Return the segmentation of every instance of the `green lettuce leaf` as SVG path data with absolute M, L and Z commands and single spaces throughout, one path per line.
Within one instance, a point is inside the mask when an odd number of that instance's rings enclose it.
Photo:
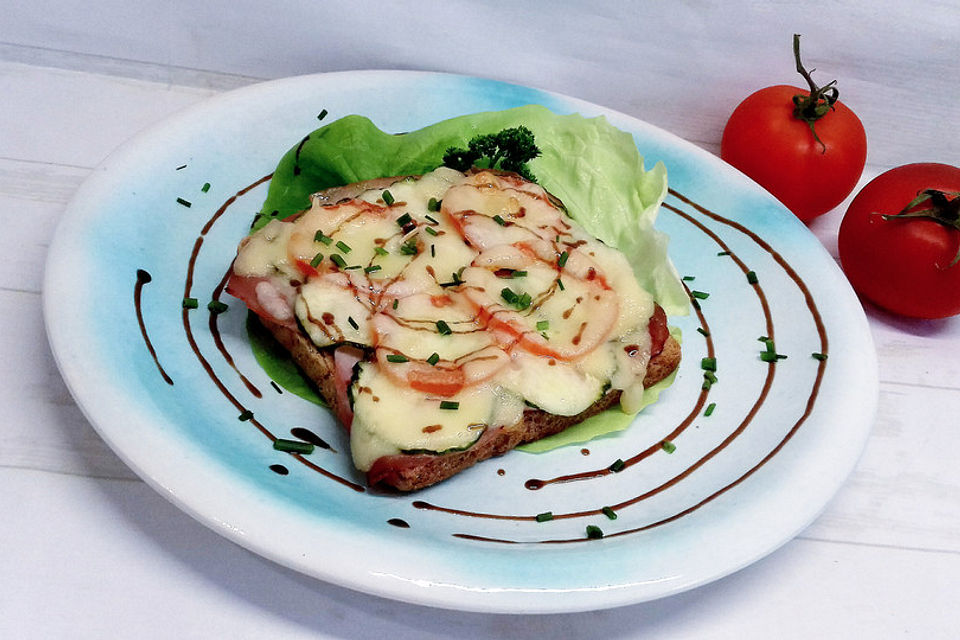
M 327 406 L 313 385 L 312 381 L 306 377 L 291 359 L 286 351 L 263 326 L 254 312 L 248 312 L 246 328 L 254 358 L 268 376 L 281 387 L 291 393 L 320 406 Z

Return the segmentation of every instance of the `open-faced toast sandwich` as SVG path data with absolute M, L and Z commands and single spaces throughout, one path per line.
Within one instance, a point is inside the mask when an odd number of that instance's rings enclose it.
M 562 203 L 542 187 L 515 172 L 473 167 L 464 171 L 442 166 L 421 175 L 368 180 L 315 193 L 309 209 L 283 219 L 273 219 L 241 241 L 227 290 L 244 301 L 311 380 L 349 433 L 353 462 L 371 483 L 409 492 L 441 481 L 478 462 L 557 432 L 618 404 L 626 414 L 639 410 L 644 389 L 669 375 L 679 364 L 680 347 L 668 331 L 664 311 L 638 281 L 624 254 L 591 236 L 567 214 Z

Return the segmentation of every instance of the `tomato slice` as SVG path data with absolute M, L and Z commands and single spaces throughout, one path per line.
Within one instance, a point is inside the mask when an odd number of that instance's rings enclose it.
M 450 397 L 462 390 L 465 385 L 465 376 L 462 367 L 450 368 L 433 366 L 417 363 L 407 371 L 407 380 L 411 388 L 419 391 L 444 397 Z
M 661 353 L 670 334 L 667 322 L 667 317 L 664 311 L 660 305 L 656 303 L 654 312 L 649 321 L 648 330 L 651 340 L 651 358 L 655 357 Z

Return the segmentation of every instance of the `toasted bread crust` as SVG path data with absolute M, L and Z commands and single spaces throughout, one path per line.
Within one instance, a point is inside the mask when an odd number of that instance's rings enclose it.
M 385 485 L 401 491 L 412 491 L 426 487 L 446 479 L 479 462 L 505 453 L 521 444 L 538 440 L 557 433 L 613 406 L 619 401 L 620 391 L 611 391 L 581 413 L 573 416 L 561 416 L 530 408 L 524 411 L 521 421 L 512 425 L 489 430 L 468 450 L 439 455 L 423 454 L 399 454 L 378 459 L 368 473 L 370 485 Z M 334 384 L 334 358 L 332 349 L 319 350 L 304 334 L 263 319 L 263 324 L 290 353 L 293 360 L 314 383 L 321 395 L 334 412 L 339 415 L 347 408 L 338 406 L 341 401 Z M 666 339 L 662 351 L 650 360 L 643 386 L 648 387 L 667 377 L 679 364 L 681 352 L 679 343 L 671 336 Z

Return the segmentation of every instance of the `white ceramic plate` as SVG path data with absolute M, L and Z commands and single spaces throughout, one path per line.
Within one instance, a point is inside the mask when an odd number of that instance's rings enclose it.
M 253 86 L 208 100 L 141 135 L 111 156 L 79 190 L 56 234 L 46 269 L 45 312 L 50 341 L 66 381 L 88 418 L 122 458 L 163 495 L 224 536 L 281 564 L 340 585 L 405 601 L 465 610 L 500 612 L 562 612 L 610 607 L 662 597 L 720 578 L 768 554 L 810 524 L 851 471 L 867 437 L 877 403 L 876 363 L 863 312 L 834 262 L 805 227 L 764 191 L 714 157 L 641 121 L 581 101 L 528 88 L 457 76 L 403 72 L 365 72 L 300 77 Z M 616 126 L 633 134 L 648 166 L 664 161 L 672 190 L 657 225 L 671 235 L 671 257 L 692 288 L 709 293 L 698 314 L 672 319 L 684 332 L 684 358 L 674 385 L 624 433 L 539 455 L 515 452 L 472 468 L 447 482 L 409 497 L 366 491 L 350 463 L 346 437 L 325 411 L 273 387 L 249 354 L 241 304 L 217 318 L 225 350 L 236 361 L 234 371 L 214 342 L 206 306 L 266 193 L 266 177 L 284 152 L 315 127 L 322 108 L 333 117 L 363 113 L 387 131 L 404 132 L 459 114 L 539 103 L 561 113 L 603 114 Z M 266 433 L 288 438 L 293 427 L 306 427 L 331 445 L 300 459 L 273 450 Z M 620 472 L 530 490 L 526 481 L 594 471 L 641 456 Z M 719 382 L 703 394 L 701 360 L 712 348 L 717 357 Z M 783 359 L 772 365 L 761 361 L 759 336 L 773 334 Z M 200 299 L 200 309 L 183 312 L 180 304 L 186 295 Z M 587 525 L 599 526 L 605 538 L 587 540 Z M 672 455 L 659 448 L 665 438 L 677 445 Z M 534 515 L 550 511 L 554 520 L 537 523 Z M 616 506 L 616 520 L 601 513 L 603 506 Z M 830 352 L 826 362 L 810 357 L 814 352 Z M 255 420 L 238 420 L 243 410 L 252 410 Z

